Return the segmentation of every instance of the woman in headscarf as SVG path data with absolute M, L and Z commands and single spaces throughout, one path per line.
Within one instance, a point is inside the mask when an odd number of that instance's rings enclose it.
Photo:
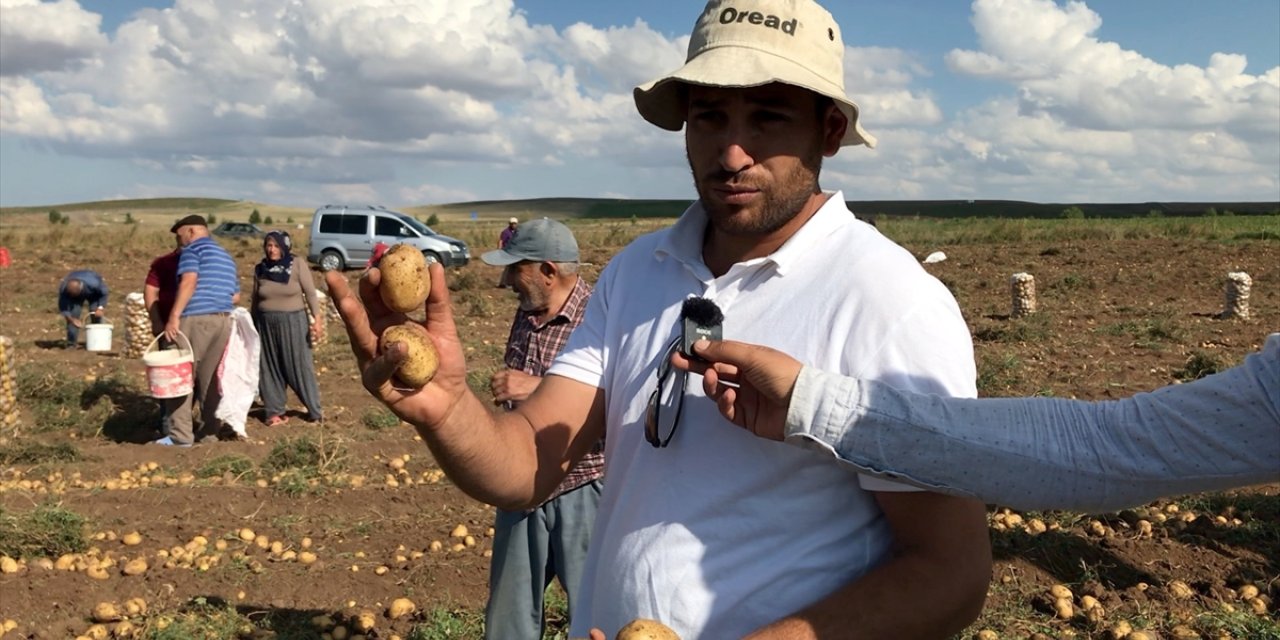
M 268 427 L 286 423 L 286 387 L 291 388 L 306 407 L 308 421 L 321 421 L 320 395 L 316 379 L 311 345 L 318 339 L 323 328 L 323 318 L 311 271 L 305 261 L 295 260 L 291 252 L 291 239 L 286 232 L 271 231 L 263 241 L 264 258 L 255 268 L 251 312 L 260 337 L 261 347 L 259 392 L 264 404 L 264 422 Z

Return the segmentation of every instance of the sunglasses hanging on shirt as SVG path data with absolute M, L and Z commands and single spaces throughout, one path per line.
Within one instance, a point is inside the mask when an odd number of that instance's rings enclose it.
M 706 298 L 692 297 L 684 301 L 681 310 L 681 335 L 673 339 L 663 351 L 657 366 L 657 384 L 648 401 L 645 426 L 645 438 L 654 448 L 665 448 L 674 436 L 682 413 L 687 372 L 673 368 L 671 362 L 672 356 L 677 350 L 687 358 L 696 358 L 692 352 L 692 344 L 700 339 L 717 340 L 722 338 L 723 313 L 714 302 Z

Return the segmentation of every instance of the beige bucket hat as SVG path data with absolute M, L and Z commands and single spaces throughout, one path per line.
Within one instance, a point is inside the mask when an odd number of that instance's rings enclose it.
M 686 106 L 681 99 L 680 84 L 725 87 L 754 87 L 776 82 L 801 87 L 831 98 L 851 122 L 840 145 L 845 146 L 862 144 L 874 148 L 877 140 L 863 129 L 859 120 L 859 108 L 845 93 L 843 75 L 843 45 L 838 24 L 828 11 L 811 0 L 711 0 L 704 9 L 691 35 L 686 62 L 680 69 L 634 89 L 633 95 L 639 112 L 649 122 L 667 130 L 679 131 L 685 122 Z

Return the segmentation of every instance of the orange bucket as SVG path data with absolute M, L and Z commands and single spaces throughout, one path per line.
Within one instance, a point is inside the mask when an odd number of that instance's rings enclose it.
M 186 345 L 185 350 L 179 345 L 179 350 L 156 350 L 161 335 L 155 337 L 142 356 L 146 371 L 146 376 L 152 397 L 162 399 L 182 397 L 191 393 L 193 389 L 193 370 L 194 360 L 193 351 L 185 334 L 179 331 L 178 336 Z

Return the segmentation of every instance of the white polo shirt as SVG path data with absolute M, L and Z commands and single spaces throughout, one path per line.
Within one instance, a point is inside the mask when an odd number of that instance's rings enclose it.
M 670 340 L 679 334 L 679 311 L 687 296 L 704 296 L 724 311 L 723 338 L 776 347 L 811 366 L 916 391 L 963 396 L 975 395 L 975 370 L 969 331 L 951 294 L 907 252 L 850 213 L 838 191 L 795 235 L 770 256 L 738 264 L 716 279 L 701 258 L 707 215 L 695 202 L 671 228 L 639 238 L 617 255 L 601 274 L 584 319 L 549 372 L 604 389 L 607 407 L 606 481 L 584 575 L 572 613 L 572 637 L 584 637 L 593 625 L 610 635 L 637 616 L 668 623 L 682 638 L 736 638 L 804 607 L 857 579 L 888 556 L 891 532 L 870 491 L 913 490 L 905 486 L 857 474 L 829 456 L 753 436 L 725 421 L 702 391 L 700 378 L 689 375 L 679 427 L 667 448 L 655 449 L 643 438 L 647 399 L 656 386 L 656 366 Z

